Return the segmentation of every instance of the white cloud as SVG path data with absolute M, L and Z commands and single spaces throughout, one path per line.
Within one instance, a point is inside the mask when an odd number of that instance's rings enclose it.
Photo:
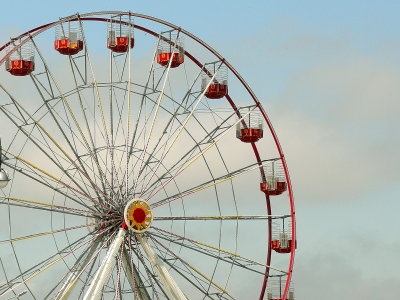
M 376 188 L 397 182 L 399 178 L 397 167 L 400 163 L 398 155 L 400 148 L 400 140 L 395 138 L 398 131 L 397 115 L 400 111 L 400 89 L 397 83 L 400 79 L 400 73 L 392 67 L 375 61 L 355 58 L 352 63 L 350 58 L 335 64 L 327 63 L 304 71 L 288 84 L 278 103 L 270 107 L 270 112 L 276 122 L 275 126 L 282 141 L 293 176 L 295 187 L 304 198 L 322 201 L 328 199 L 340 199 L 343 192 L 362 196 L 372 185 Z

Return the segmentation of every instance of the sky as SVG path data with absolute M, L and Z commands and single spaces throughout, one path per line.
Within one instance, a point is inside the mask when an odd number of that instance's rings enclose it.
M 400 277 L 399 272 L 400 223 L 397 213 L 400 208 L 400 158 L 400 129 L 398 118 L 400 111 L 400 19 L 400 1 L 209 1 L 120 1 L 112 4 L 108 1 L 39 1 L 9 2 L 0 21 L 0 43 L 6 42 L 8 37 L 68 15 L 103 10 L 128 10 L 157 17 L 181 26 L 210 44 L 226 58 L 243 76 L 261 101 L 275 127 L 285 153 L 292 179 L 295 198 L 298 234 L 298 247 L 294 269 L 294 282 L 296 299 L 358 299 L 363 300 L 387 298 L 396 299 L 400 293 Z

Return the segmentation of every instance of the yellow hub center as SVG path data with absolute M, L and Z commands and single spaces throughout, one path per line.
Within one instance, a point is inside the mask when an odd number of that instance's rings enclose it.
M 125 216 L 124 214 L 126 224 L 129 228 L 135 232 L 140 233 L 144 232 L 150 227 L 153 217 L 152 211 L 149 205 L 146 201 L 139 199 L 135 199 L 130 201 L 127 205 L 125 209 Z

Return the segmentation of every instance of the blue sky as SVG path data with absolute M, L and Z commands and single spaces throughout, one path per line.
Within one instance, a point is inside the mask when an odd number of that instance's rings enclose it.
M 280 137 L 290 168 L 295 191 L 299 240 L 299 247 L 294 271 L 295 275 L 296 299 L 379 299 L 385 296 L 394 300 L 400 293 L 398 269 L 400 265 L 397 255 L 400 247 L 400 222 L 396 214 L 400 208 L 399 161 L 400 141 L 398 116 L 400 112 L 400 18 L 400 1 L 394 1 L 226 1 L 120 1 L 113 4 L 109 1 L 45 1 L 8 2 L 1 19 L 1 43 L 9 36 L 75 13 L 106 10 L 129 10 L 161 18 L 183 27 L 212 45 L 238 69 L 262 101 Z

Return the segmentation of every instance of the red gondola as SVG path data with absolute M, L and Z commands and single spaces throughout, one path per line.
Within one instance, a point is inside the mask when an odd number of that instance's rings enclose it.
M 264 171 L 261 177 L 260 188 L 261 191 L 271 196 L 281 195 L 283 193 L 287 190 L 287 185 L 282 164 L 280 160 L 271 162 L 263 168 Z
M 202 76 L 202 82 L 201 87 L 204 92 L 204 96 L 210 99 L 218 99 L 222 98 L 228 94 L 228 74 L 227 67 L 220 62 L 209 63 L 205 65 Z M 212 82 L 209 81 L 212 80 Z
M 25 76 L 30 74 L 34 69 L 35 65 L 34 66 L 34 61 L 26 60 L 8 60 L 6 66 L 6 70 L 12 74 L 12 75 L 19 76 Z
M 180 37 L 176 31 L 169 31 L 167 32 L 162 32 L 160 38 L 159 43 L 157 49 L 157 63 L 162 66 L 167 67 L 170 65 L 171 68 L 176 68 L 184 62 L 184 54 L 183 41 L 182 37 Z
M 242 116 L 246 116 L 237 124 L 236 133 L 236 137 L 240 140 L 245 143 L 254 143 L 260 140 L 263 136 L 263 125 L 261 116 L 259 112 L 253 111 L 247 112 L 249 111 L 243 110 L 239 110 Z
M 127 37 L 116 37 L 114 40 L 108 39 L 107 43 L 107 47 L 114 52 L 121 53 L 127 52 L 129 48 L 129 38 Z M 135 39 L 131 38 L 130 47 L 133 48 L 134 46 L 134 40 Z
M 34 54 L 34 50 L 33 45 L 31 41 L 27 41 L 16 51 L 10 54 L 5 63 L 5 67 L 7 71 L 11 74 L 15 76 L 25 76 L 30 74 L 35 69 Z M 9 51 L 15 47 L 15 42 L 9 45 Z
M 112 51 L 118 53 L 123 53 L 128 52 L 129 48 L 134 48 L 133 24 L 131 16 L 121 15 L 111 16 L 109 23 L 108 24 L 107 47 Z
M 54 43 L 54 49 L 63 55 L 74 55 L 78 53 L 83 50 L 84 46 L 81 29 L 79 23 L 75 22 L 67 22 L 61 24 L 56 27 L 56 37 Z
M 71 39 L 65 38 L 61 39 L 55 40 L 54 45 L 55 50 L 57 50 L 60 54 L 67 55 L 74 55 L 81 51 L 82 50 L 84 45 L 82 40 L 78 40 L 72 41 Z
M 157 54 L 157 63 L 158 63 L 163 66 L 168 66 L 170 59 L 171 61 L 171 55 L 172 57 L 171 68 L 175 68 L 177 67 L 184 62 L 184 56 L 179 53 L 163 52 Z

